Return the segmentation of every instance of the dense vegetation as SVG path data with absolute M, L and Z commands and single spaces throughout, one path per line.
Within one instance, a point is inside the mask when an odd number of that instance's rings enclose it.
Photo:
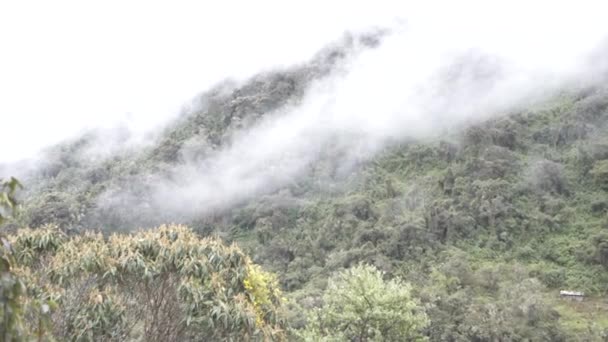
M 69 238 L 54 226 L 46 226 L 35 230 L 25 229 L 10 237 L 16 266 L 11 272 L 25 284 L 26 289 L 21 293 L 21 312 L 15 312 L 9 317 L 20 317 L 20 336 L 71 341 L 115 341 L 134 340 L 159 341 L 269 339 L 284 340 L 285 324 L 281 310 L 281 294 L 274 276 L 263 271 L 235 246 L 227 246 L 212 238 L 201 239 L 184 226 L 166 226 L 129 235 L 113 235 L 107 238 L 97 233 L 87 233 Z M 5 341 L 20 340 L 6 337 Z
M 21 339 L 24 335 L 21 318 L 22 312 L 21 296 L 25 287 L 22 281 L 14 273 L 15 262 L 11 247 L 7 237 L 0 233 L 0 336 L 3 341 L 11 341 Z M 19 185 L 18 181 L 13 178 L 8 181 L 0 179 L 0 225 L 2 225 L 8 217 L 14 213 L 18 204 L 15 198 L 15 193 Z
M 600 340 L 608 337 L 608 196 L 608 91 L 601 87 L 566 91 L 540 104 L 447 132 L 438 132 L 436 139 L 395 143 L 369 162 L 360 163 L 345 171 L 331 145 L 305 175 L 280 189 L 222 210 L 193 217 L 176 217 L 146 202 L 145 191 L 154 181 L 190 158 L 204 158 L 229 142 L 231 133 L 248 127 L 272 111 L 298 101 L 310 81 L 328 74 L 331 63 L 345 56 L 340 48 L 322 53 L 316 63 L 286 71 L 260 75 L 241 87 L 225 85 L 201 96 L 199 105 L 167 129 L 156 144 L 136 151 L 124 151 L 96 161 L 86 157 L 95 140 L 90 136 L 52 148 L 40 169 L 21 176 L 27 186 L 22 211 L 6 224 L 14 250 L 17 274 L 27 285 L 25 320 L 44 322 L 55 337 L 72 340 L 179 339 L 260 339 L 381 341 L 427 339 L 435 341 Z M 131 202 L 105 207 L 99 198 L 118 189 L 130 189 L 134 197 Z M 559 299 L 561 288 L 585 292 L 587 298 L 581 303 Z M 171 226 L 129 234 L 111 235 L 165 222 L 178 222 L 193 227 Z M 38 314 L 47 301 L 51 307 L 48 321 Z M 151 300 L 160 290 L 170 294 L 166 302 Z M 101 233 L 86 232 L 91 228 L 102 229 Z M 283 289 L 286 302 L 280 298 L 279 288 Z M 239 247 L 223 245 L 235 242 Z
M 318 309 L 311 310 L 308 317 L 308 326 L 297 335 L 305 341 L 376 341 L 425 340 L 421 330 L 429 323 L 424 310 L 412 299 L 410 286 L 399 279 L 384 281 L 383 273 L 371 266 L 359 265 L 337 274 L 331 278 L 323 296 L 323 305 Z

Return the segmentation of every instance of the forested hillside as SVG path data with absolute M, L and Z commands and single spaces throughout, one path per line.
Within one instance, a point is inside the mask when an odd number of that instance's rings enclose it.
M 230 339 L 347 340 L 351 341 L 421 339 L 436 341 L 598 341 L 608 338 L 608 90 L 602 84 L 566 89 L 520 109 L 499 113 L 419 139 L 407 139 L 388 144 L 377 155 L 346 164 L 341 140 L 326 145 L 303 173 L 267 190 L 199 211 L 198 203 L 178 203 L 194 210 L 166 210 L 149 195 L 158 182 L 177 177 L 172 170 L 205 160 L 233 143 L 233 136 L 287 106 L 299 103 L 308 87 L 319 79 L 341 71 L 335 65 L 361 46 L 374 48 L 378 34 L 346 40 L 320 53 L 312 62 L 290 69 L 263 73 L 242 84 L 227 82 L 196 98 L 193 107 L 163 131 L 155 143 L 143 147 L 120 149 L 110 156 L 98 156 L 94 149 L 100 138 L 95 132 L 50 148 L 36 167 L 17 175 L 25 187 L 18 198 L 23 207 L 5 225 L 15 251 L 18 274 L 28 281 L 28 300 L 53 300 L 52 334 L 70 340 L 180 339 L 203 340 Z M 358 297 L 373 293 L 384 313 L 369 317 L 370 327 L 364 327 L 365 335 L 356 335 L 347 318 L 336 314 L 350 309 L 338 300 L 351 279 L 357 279 L 370 288 Z M 161 310 L 163 317 L 154 316 L 155 305 L 136 308 L 133 301 L 150 302 L 136 296 L 157 295 L 152 288 L 138 289 L 160 283 L 176 297 Z M 582 303 L 559 298 L 560 289 L 585 292 Z M 206 316 L 208 308 L 224 308 L 233 322 L 220 324 L 224 316 Z M 161 332 L 156 321 L 181 320 Z M 102 311 L 110 317 L 101 323 L 89 318 Z M 385 308 L 389 301 L 407 302 L 409 306 Z M 88 336 L 75 336 L 78 329 L 91 330 Z M 385 320 L 394 321 L 398 328 L 385 328 Z M 152 228 L 169 222 L 190 227 L 175 226 Z M 202 339 L 196 331 L 216 332 Z

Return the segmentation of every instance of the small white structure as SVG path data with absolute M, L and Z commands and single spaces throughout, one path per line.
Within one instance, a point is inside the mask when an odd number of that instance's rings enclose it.
M 582 301 L 584 298 L 584 293 L 582 292 L 572 291 L 562 290 L 560 291 L 560 295 L 562 298 L 569 299 L 578 301 Z

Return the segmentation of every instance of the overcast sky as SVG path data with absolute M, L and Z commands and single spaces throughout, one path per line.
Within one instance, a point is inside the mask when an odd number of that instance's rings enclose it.
M 418 24 L 417 29 L 429 31 L 429 39 L 440 36 L 447 30 L 459 30 L 468 37 L 473 36 L 487 49 L 517 51 L 529 61 L 538 56 L 536 63 L 568 67 L 571 62 L 595 45 L 607 31 L 605 1 L 440 1 L 412 3 L 404 1 L 146 1 L 12 1 L 0 1 L 0 120 L 0 163 L 31 156 L 40 148 L 78 134 L 86 127 L 111 126 L 124 122 L 139 131 L 145 131 L 173 117 L 184 103 L 224 77 L 244 78 L 261 70 L 305 61 L 324 45 L 338 38 L 346 30 L 361 30 L 371 26 L 391 26 L 400 21 Z M 547 52 L 555 52 L 553 58 L 547 59 Z M 450 41 L 457 46 L 458 38 Z

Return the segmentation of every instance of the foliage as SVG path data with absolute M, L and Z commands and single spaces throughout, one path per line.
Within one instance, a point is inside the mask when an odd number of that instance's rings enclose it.
M 239 244 L 261 267 L 277 275 L 276 281 L 253 275 L 256 268 L 249 268 L 248 287 L 261 281 L 272 285 L 262 292 L 243 288 L 252 296 L 236 297 L 233 305 L 220 310 L 237 315 L 239 299 L 251 311 L 247 317 L 257 321 L 264 316 L 253 300 L 264 303 L 278 286 L 288 291 L 291 323 L 301 329 L 305 323 L 298 308 L 315 306 L 332 273 L 364 263 L 376 266 L 390 277 L 399 276 L 412 284 L 412 291 L 424 303 L 430 323 L 424 333 L 431 339 L 547 339 L 592 340 L 586 329 L 608 330 L 608 310 L 595 310 L 592 314 L 567 314 L 576 309 L 571 303 L 556 302 L 558 290 L 567 289 L 587 292 L 587 301 L 601 307 L 608 288 L 607 253 L 608 202 L 606 198 L 606 161 L 608 157 L 608 94 L 605 85 L 582 90 L 568 89 L 547 101 L 446 132 L 422 141 L 409 140 L 393 143 L 375 157 L 344 168 L 331 145 L 320 151 L 318 160 L 288 186 L 227 208 L 186 218 L 173 216 L 154 206 L 145 194 L 175 166 L 187 161 L 201 161 L 230 144 L 231 134 L 255 124 L 261 117 L 299 99 L 312 79 L 327 72 L 320 63 L 291 70 L 260 75 L 242 85 L 224 84 L 201 96 L 193 111 L 186 113 L 148 147 L 92 161 L 88 152 L 94 143 L 87 137 L 59 145 L 47 154 L 46 166 L 28 175 L 22 222 L 37 229 L 51 222 L 68 235 L 103 226 L 103 234 L 172 222 L 187 224 L 204 236 L 217 235 Z M 45 227 L 38 237 L 23 241 L 24 251 L 16 251 L 37 288 L 67 286 L 71 289 L 60 297 L 78 302 L 80 288 L 106 281 L 118 287 L 112 272 L 119 272 L 105 238 L 89 234 L 68 238 L 64 235 L 55 235 L 60 248 L 46 252 L 39 248 Z M 147 290 L 174 289 L 182 278 L 158 276 L 157 264 L 145 262 L 149 269 L 137 274 L 155 279 L 161 285 Z M 62 255 L 63 270 L 39 278 L 37 268 Z M 80 239 L 92 248 L 85 253 L 64 250 L 65 240 Z M 116 189 L 127 189 L 133 196 L 117 202 L 107 201 Z M 141 337 L 148 328 L 143 323 L 128 330 Z M 113 303 L 127 303 L 127 317 L 132 317 L 130 302 L 113 298 Z M 193 307 L 192 324 L 204 325 Z M 66 262 L 78 256 L 86 266 Z M 188 282 L 190 292 L 201 284 Z M 131 286 L 143 291 L 131 276 Z M 91 277 L 80 280 L 83 269 Z M 514 289 L 527 292 L 518 298 Z
M 2 341 L 18 341 L 24 338 L 26 335 L 23 324 L 23 314 L 24 308 L 21 299 L 25 288 L 23 282 L 14 274 L 15 260 L 12 247 L 8 239 L 2 234 L 0 234 L 0 336 Z M 14 178 L 8 181 L 2 181 L 0 178 L 0 226 L 4 223 L 6 217 L 16 210 L 17 202 L 14 196 L 18 187 L 20 187 L 19 182 Z
M 84 298 L 74 309 L 75 311 L 70 316 L 74 319 L 67 323 L 65 334 L 69 336 L 72 341 L 123 341 L 128 338 L 128 330 L 125 304 L 120 302 L 120 296 L 109 291 L 105 293 L 100 292 L 99 290 L 93 289 L 89 294 L 88 298 Z
M 339 273 L 332 277 L 323 296 L 323 306 L 319 309 L 313 309 L 309 314 L 309 325 L 301 335 L 305 341 L 333 340 L 340 341 L 405 341 L 424 340 L 422 330 L 428 323 L 428 318 L 411 294 L 411 287 L 397 278 L 387 281 L 383 280 L 384 274 L 373 266 L 365 265 L 360 265 Z
M 281 294 L 275 278 L 254 264 L 235 245 L 225 246 L 219 240 L 210 238 L 202 239 L 185 226 L 165 226 L 128 235 L 113 235 L 107 238 L 93 232 L 67 238 L 57 227 L 47 226 L 40 230 L 21 229 L 10 240 L 21 250 L 17 255 L 22 262 L 20 273 L 28 274 L 27 291 L 31 298 L 55 298 L 57 305 L 52 314 L 53 336 L 60 340 L 89 341 L 121 341 L 127 339 L 142 339 L 148 341 L 184 340 L 198 340 L 203 337 L 214 340 L 283 340 L 285 325 L 282 319 Z
M 565 334 L 559 323 L 560 315 L 542 293 L 542 286 L 538 280 L 529 276 L 526 269 L 517 264 L 499 266 L 488 264 L 476 269 L 461 251 L 451 250 L 442 255 L 442 262 L 431 270 L 429 279 L 419 287 L 422 302 L 429 308 L 428 312 L 431 319 L 427 332 L 431 340 L 447 340 L 454 341 L 467 340 L 484 341 L 507 340 L 547 340 L 556 341 L 565 340 Z
M 0 237 L 2 244 L 0 248 L 0 335 L 3 341 L 19 341 L 25 334 L 22 320 L 23 314 L 23 307 L 21 301 L 21 297 L 25 289 L 21 280 L 13 274 L 14 260 L 12 255 L 10 245 L 5 237 Z
M 7 181 L 0 179 L 0 225 L 2 225 L 6 219 L 8 215 L 15 211 L 17 206 L 17 201 L 15 197 L 16 191 L 22 187 L 17 179 L 13 178 Z
M 596 162 L 593 168 L 590 173 L 595 179 L 596 183 L 602 188 L 606 190 L 608 190 L 608 160 L 603 160 Z

